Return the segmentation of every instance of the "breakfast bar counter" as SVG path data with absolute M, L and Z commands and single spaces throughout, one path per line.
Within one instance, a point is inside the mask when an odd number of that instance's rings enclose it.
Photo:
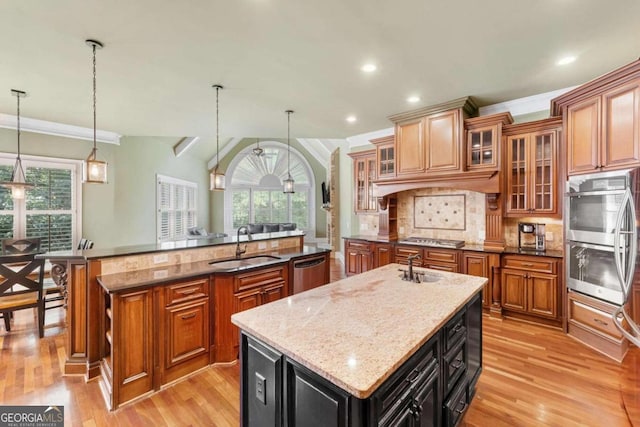
M 472 395 L 481 364 L 481 312 L 480 293 L 487 278 L 416 268 L 428 280 L 418 283 L 401 280 L 401 264 L 390 264 L 385 266 L 250 310 L 232 315 L 232 321 L 243 331 L 242 346 L 242 411 L 243 425 L 255 425 L 255 420 L 272 418 L 277 426 L 286 418 L 307 425 L 307 417 L 335 415 L 317 412 L 339 410 L 341 401 L 346 405 L 339 416 L 349 420 L 345 425 L 369 425 L 384 418 L 399 416 L 408 410 L 417 416 L 420 411 L 416 405 L 423 404 L 422 393 L 426 383 L 431 384 L 433 394 L 429 400 L 435 420 L 449 420 L 453 426 L 464 411 Z

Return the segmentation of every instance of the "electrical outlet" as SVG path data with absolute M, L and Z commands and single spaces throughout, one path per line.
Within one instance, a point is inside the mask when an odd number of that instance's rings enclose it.
M 277 248 L 279 246 L 279 242 L 276 240 L 272 241 L 271 242 L 271 248 Z
M 257 400 L 266 405 L 266 378 L 257 372 L 255 374 L 255 393 Z
M 404 234 L 405 230 L 404 227 L 400 226 L 399 228 L 399 232 L 400 234 Z
M 153 263 L 155 264 L 164 263 L 168 262 L 168 254 L 164 253 L 166 254 L 162 254 L 154 255 L 153 258 Z
M 546 241 L 553 241 L 553 232 L 545 232 L 545 237 Z
M 266 249 L 267 247 L 267 243 L 265 242 L 259 242 L 258 245 L 258 249 L 261 250 Z
M 366 223 L 361 223 L 360 226 L 360 230 L 363 231 L 368 230 L 368 224 Z
M 160 279 L 167 278 L 168 276 L 168 270 L 164 269 L 162 270 L 157 270 L 153 272 L 153 278 L 156 279 Z

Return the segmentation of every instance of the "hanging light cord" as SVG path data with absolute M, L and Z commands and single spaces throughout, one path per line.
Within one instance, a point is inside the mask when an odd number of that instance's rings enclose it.
M 20 116 L 20 93 L 16 93 L 17 101 L 17 161 L 20 161 L 20 154 L 21 150 L 20 139 L 21 135 Z
M 216 85 L 216 163 L 215 172 L 217 173 L 219 162 L 220 161 L 219 156 L 219 91 L 220 87 Z
M 96 46 L 94 43 L 92 47 L 93 55 L 93 129 L 93 152 L 94 160 L 96 157 L 96 125 L 96 86 L 97 88 L 96 81 Z
M 292 111 L 287 111 L 288 121 L 288 135 L 287 139 L 288 153 L 288 174 L 289 178 L 291 177 L 290 172 L 290 115 Z

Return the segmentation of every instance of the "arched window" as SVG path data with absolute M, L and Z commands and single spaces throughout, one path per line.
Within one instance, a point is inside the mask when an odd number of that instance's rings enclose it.
M 225 232 L 232 233 L 240 226 L 250 223 L 269 223 L 292 222 L 297 223 L 297 228 L 306 231 L 308 237 L 315 237 L 315 224 L 314 177 L 310 166 L 304 157 L 296 150 L 291 148 L 290 172 L 295 182 L 295 194 L 284 194 L 282 182 L 287 176 L 287 145 L 273 141 L 261 141 L 260 146 L 265 150 L 261 156 L 256 156 L 252 151 L 253 145 L 238 153 L 231 162 L 226 173 L 229 184 L 228 189 L 225 193 Z

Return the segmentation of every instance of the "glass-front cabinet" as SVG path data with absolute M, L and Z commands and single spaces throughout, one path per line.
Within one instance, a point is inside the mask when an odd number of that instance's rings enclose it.
M 505 138 L 506 144 L 505 170 L 506 174 L 506 192 L 505 203 L 507 216 L 529 216 L 533 215 L 556 216 L 560 214 L 558 206 L 558 196 L 559 192 L 558 183 L 559 164 L 558 151 L 559 129 L 552 126 L 542 126 L 547 120 L 536 122 L 541 124 L 541 130 L 536 131 L 532 123 L 527 123 L 525 129 L 533 130 L 527 133 L 511 134 L 514 130 L 518 130 L 518 125 L 514 125 L 508 128 Z M 551 123 L 556 123 L 554 118 Z
M 381 180 L 396 178 L 395 138 L 393 134 L 385 137 L 374 139 L 369 142 L 376 146 L 376 151 L 377 173 L 376 179 Z
M 354 207 L 355 213 L 370 213 L 377 212 L 377 200 L 373 196 L 373 183 L 376 179 L 376 150 L 368 150 L 354 153 L 348 153 L 353 160 L 354 180 Z
M 500 144 L 503 126 L 511 124 L 514 121 L 509 112 L 487 116 L 483 116 L 465 119 L 466 141 L 466 170 L 498 170 L 500 166 Z

